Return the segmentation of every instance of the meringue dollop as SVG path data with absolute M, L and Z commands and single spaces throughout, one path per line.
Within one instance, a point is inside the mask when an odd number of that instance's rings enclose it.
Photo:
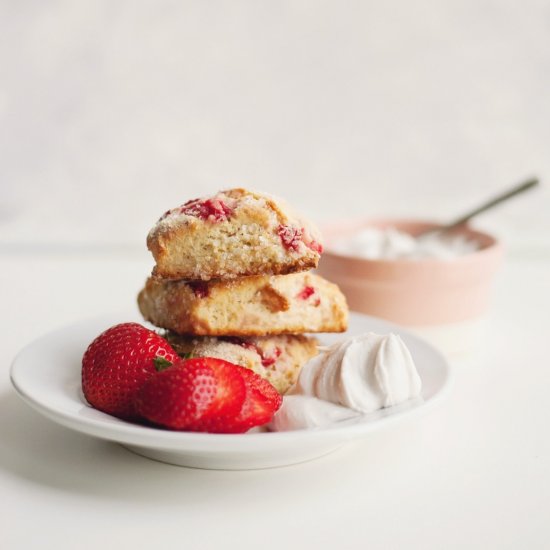
M 303 367 L 296 382 L 284 396 L 282 407 L 276 414 L 269 427 L 277 431 L 323 426 L 401 403 L 420 395 L 422 384 L 410 352 L 400 337 L 394 334 L 380 335 L 373 333 L 367 333 L 335 344 L 306 363 Z

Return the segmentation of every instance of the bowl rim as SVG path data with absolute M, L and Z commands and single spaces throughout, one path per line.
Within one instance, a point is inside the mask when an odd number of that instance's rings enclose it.
M 503 252 L 503 245 L 499 238 L 489 233 L 474 228 L 466 223 L 453 230 L 453 234 L 465 233 L 485 241 L 484 245 L 478 249 L 450 259 L 432 258 L 423 258 L 409 259 L 405 258 L 395 259 L 378 259 L 366 258 L 356 255 L 339 252 L 332 250 L 329 243 L 324 245 L 323 255 L 337 259 L 363 262 L 367 264 L 390 265 L 401 265 L 422 264 L 423 266 L 447 264 L 451 262 L 465 263 L 486 258 Z M 329 234 L 350 232 L 368 227 L 396 227 L 408 225 L 418 226 L 420 230 L 441 227 L 443 223 L 422 218 L 399 218 L 389 217 L 387 218 L 356 218 L 349 220 L 334 220 L 321 224 L 321 230 L 326 244 L 330 239 Z

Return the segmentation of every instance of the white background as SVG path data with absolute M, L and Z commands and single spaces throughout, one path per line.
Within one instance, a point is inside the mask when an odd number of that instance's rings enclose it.
M 421 421 L 406 423 L 312 463 L 275 470 L 236 473 L 197 471 L 162 465 L 127 453 L 124 449 L 56 427 L 23 404 L 8 386 L 9 361 L 26 342 L 64 323 L 130 307 L 152 264 L 144 243 L 147 231 L 163 211 L 197 195 L 238 184 L 281 195 L 318 221 L 365 216 L 410 215 L 444 220 L 527 175 L 550 175 L 550 3 L 546 1 L 255 1 L 0 1 L 0 271 L 1 275 L 0 482 L 0 548 L 4 550 L 96 548 L 369 548 L 541 549 L 550 547 L 550 457 L 548 356 L 550 295 L 550 195 L 547 185 L 481 219 L 477 224 L 502 236 L 510 252 L 497 280 L 487 337 L 480 351 L 453 361 L 455 386 L 448 400 Z
M 320 221 L 353 216 L 414 215 L 444 220 L 526 175 L 550 175 L 550 5 L 546 0 L 348 1 L 172 1 L 0 1 L 0 243 L 43 242 L 129 243 L 141 247 L 148 228 L 166 209 L 196 195 L 239 184 L 281 195 Z M 545 246 L 541 234 L 550 231 L 550 191 L 543 188 L 536 199 L 521 200 L 479 222 L 531 247 Z

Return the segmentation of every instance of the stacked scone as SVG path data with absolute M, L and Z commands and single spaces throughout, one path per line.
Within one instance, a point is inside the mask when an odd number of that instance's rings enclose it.
M 149 233 L 147 243 L 157 264 L 138 297 L 138 305 L 145 319 L 166 330 L 165 336 L 180 355 L 199 357 L 217 357 L 251 369 L 271 382 L 283 394 L 294 382 L 302 365 L 317 353 L 317 340 L 306 333 L 341 332 L 347 329 L 347 304 L 339 287 L 308 271 L 317 266 L 322 250 L 319 234 L 312 225 L 295 214 L 282 202 L 266 195 L 242 189 L 230 189 L 211 197 L 190 201 L 165 213 Z

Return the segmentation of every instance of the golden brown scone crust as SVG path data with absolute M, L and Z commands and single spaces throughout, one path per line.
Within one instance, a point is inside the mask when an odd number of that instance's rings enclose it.
M 154 276 L 166 279 L 209 280 L 218 278 L 225 279 L 264 274 L 284 274 L 308 270 L 317 266 L 322 248 L 319 232 L 311 223 L 294 214 L 284 202 L 264 194 L 237 188 L 220 192 L 213 197 L 191 201 L 166 213 L 151 230 L 147 239 L 147 246 L 155 258 Z
M 299 335 L 284 335 L 264 337 L 236 338 L 195 337 L 178 335 L 174 333 L 168 332 L 164 335 L 180 356 L 190 354 L 195 357 L 216 357 L 250 369 L 269 381 L 280 393 L 284 394 L 296 380 L 301 367 L 310 359 L 318 353 L 317 342 L 315 338 Z
M 348 309 L 345 298 L 337 286 L 314 274 L 306 272 L 281 276 L 256 276 L 224 281 L 197 282 L 169 281 L 149 278 L 138 297 L 139 308 L 144 318 L 155 325 L 181 334 L 250 336 L 328 332 L 343 332 L 347 329 Z

